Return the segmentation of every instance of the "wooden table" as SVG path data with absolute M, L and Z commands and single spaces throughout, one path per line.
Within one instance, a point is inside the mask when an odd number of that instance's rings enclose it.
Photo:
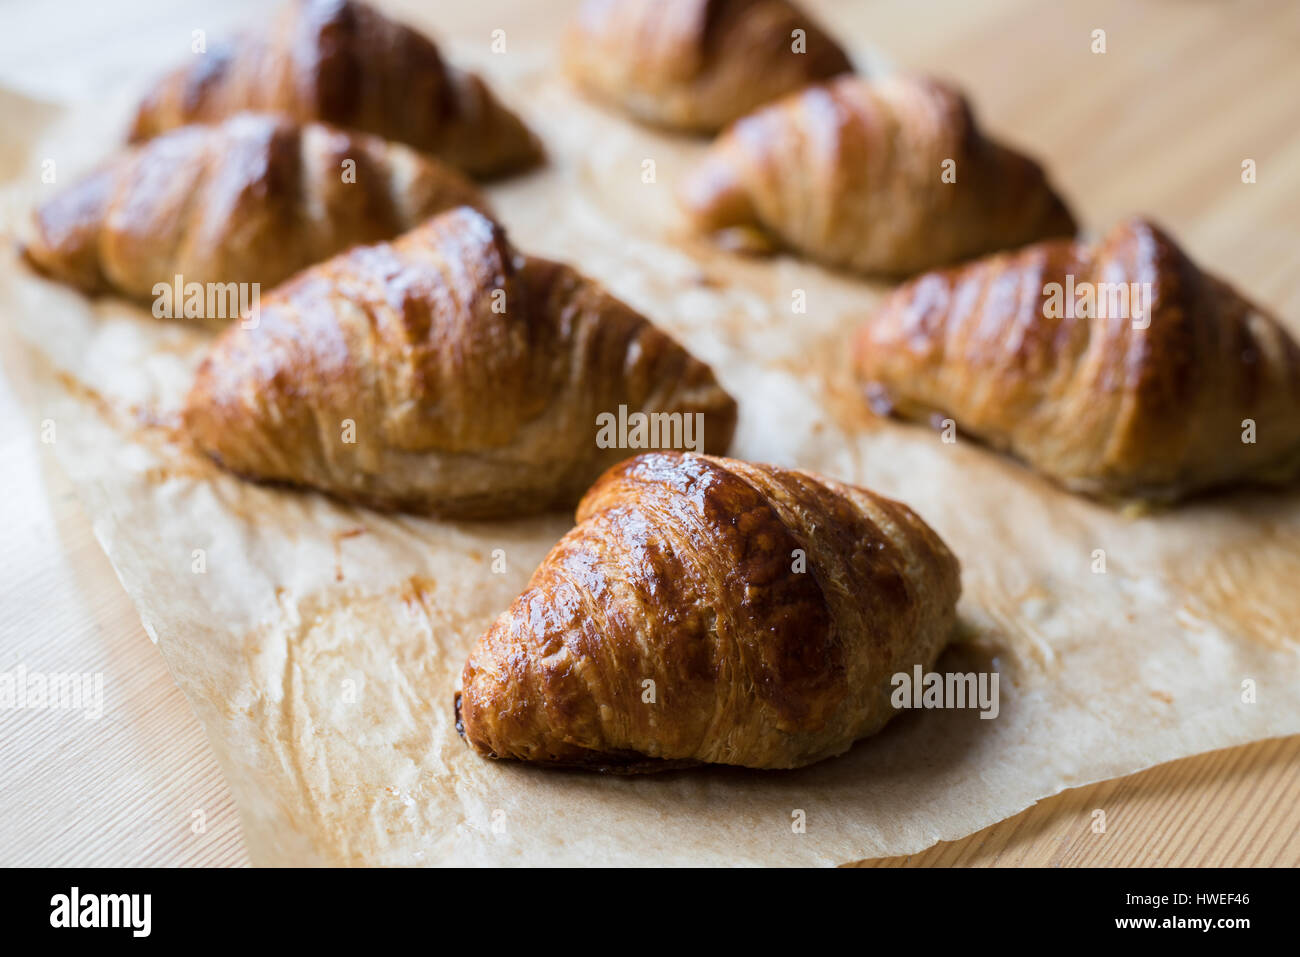
M 826 2 L 808 2 L 842 35 L 870 44 L 898 66 L 944 73 L 972 91 L 986 125 L 1034 148 L 1094 229 L 1136 210 L 1153 213 L 1183 239 L 1191 252 L 1285 315 L 1300 317 L 1300 4 L 1289 2 L 1183 2 L 1176 0 L 917 2 Z M 0 322 L 0 454 L 5 476 L 0 505 L 0 670 L 103 672 L 109 693 L 99 721 L 59 711 L 0 711 L 0 865 L 237 865 L 248 863 L 233 802 L 198 723 L 145 634 L 66 479 L 42 444 L 22 350 Z M 1115 781 L 1068 791 L 968 838 L 908 858 L 868 864 L 1014 865 L 1300 865 L 1300 740 L 1299 736 L 1189 758 Z M 89 95 L 169 62 L 196 27 L 217 33 L 263 5 L 250 0 L 210 5 L 182 0 L 76 1 L 36 5 L 0 4 L 0 81 L 52 97 Z M 446 3 L 444 32 L 486 36 L 500 26 L 519 44 L 549 42 L 570 3 Z M 1258 183 L 1241 183 L 1244 159 L 1256 160 Z M 1094 29 L 1106 30 L 1107 53 L 1090 52 Z M 1106 834 L 1092 833 L 1092 812 L 1106 810 Z M 387 3 L 428 13 L 433 0 Z

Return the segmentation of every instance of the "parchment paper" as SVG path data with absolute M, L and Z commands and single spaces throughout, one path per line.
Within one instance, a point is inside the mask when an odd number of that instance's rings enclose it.
M 1006 458 L 914 425 L 880 422 L 862 411 L 847 376 L 847 336 L 886 288 L 788 259 L 740 260 L 685 235 L 672 200 L 673 183 L 704 145 L 643 130 L 574 96 L 546 60 L 516 57 L 484 64 L 492 80 L 543 136 L 552 159 L 545 171 L 491 188 L 492 197 L 517 246 L 576 263 L 708 360 L 741 406 L 735 456 L 818 470 L 904 500 L 936 527 L 964 563 L 963 643 L 945 655 L 940 670 L 998 669 L 1002 677 L 999 717 L 981 721 L 974 710 L 909 712 L 844 756 L 800 771 L 763 773 L 721 767 L 630 779 L 483 761 L 469 751 L 452 728 L 452 695 L 466 652 L 572 521 L 568 514 L 499 523 L 442 523 L 342 507 L 319 496 L 261 488 L 225 475 L 187 450 L 174 416 L 212 330 L 108 300 L 94 302 L 28 274 L 7 243 L 0 271 L 0 311 L 29 344 L 42 398 L 38 421 L 54 425 L 54 450 L 84 499 L 97 535 L 165 660 L 207 731 L 240 810 L 249 852 L 256 864 L 829 864 L 910 852 L 971 833 L 1058 791 L 1202 751 L 1299 731 L 1300 491 L 1238 492 L 1134 517 L 1062 492 Z M 0 171 L 8 240 L 29 210 L 120 143 L 128 99 L 55 109 L 0 91 Z M 56 183 L 41 182 L 42 161 L 55 159 Z M 505 572 L 492 571 L 494 549 L 504 550 Z M 1255 702 L 1243 700 L 1244 681 L 1255 682 Z M 791 826 L 797 810 L 807 815 L 803 834 Z

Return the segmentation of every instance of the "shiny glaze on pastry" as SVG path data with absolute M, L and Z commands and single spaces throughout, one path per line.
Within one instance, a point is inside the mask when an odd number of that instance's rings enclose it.
M 219 120 L 246 110 L 279 112 L 299 121 L 320 121 L 361 131 L 406 144 L 434 156 L 475 177 L 502 175 L 534 165 L 542 157 L 539 145 L 520 119 L 499 101 L 481 78 L 446 63 L 436 46 L 424 35 L 357 0 L 290 0 L 263 29 L 251 29 L 232 42 L 215 45 L 188 64 L 162 77 L 138 108 L 131 134 L 132 141 L 144 140 L 178 126 Z
M 1096 245 L 1069 241 L 1048 242 L 918 278 L 896 290 L 861 327 L 855 345 L 856 374 L 878 406 L 915 419 L 949 415 L 964 431 L 1016 456 L 1071 489 L 1111 498 L 1170 499 L 1242 479 L 1287 480 L 1300 468 L 1300 348 L 1278 320 L 1193 263 L 1165 232 L 1142 218 L 1121 222 Z M 1081 298 L 1087 289 L 1101 292 L 1091 310 Z M 1069 287 L 1083 309 L 1064 310 Z M 1254 423 L 1254 442 L 1246 442 L 1247 420 Z
M 1075 222 L 1035 161 L 982 135 L 965 98 L 945 84 L 923 77 L 892 76 L 873 81 L 850 75 L 797 93 L 745 116 L 722 134 L 680 187 L 680 198 L 694 228 L 745 248 L 784 247 L 825 264 L 867 274 L 904 275 L 1045 238 L 1073 235 Z
M 587 0 L 568 32 L 564 55 L 565 70 L 585 89 L 646 123 L 698 133 L 713 133 L 762 104 L 813 83 L 853 70 L 846 53 L 814 22 L 789 0 Z M 802 30 L 802 49 L 796 49 L 796 30 Z
M 219 124 L 184 127 L 121 153 L 37 209 L 26 257 L 38 270 L 91 294 L 110 292 L 142 302 L 153 298 L 155 283 L 171 284 L 178 274 L 184 283 L 258 283 L 263 292 L 303 268 L 357 244 L 391 238 L 438 212 L 468 204 L 486 209 L 486 202 L 471 182 L 451 168 L 400 145 L 314 123 L 302 124 L 264 114 L 240 114 Z
M 599 443 L 598 417 L 620 411 L 677 415 L 683 423 L 680 435 L 660 433 L 666 441 L 685 437 L 685 417 L 702 424 L 691 436 L 707 450 L 725 451 L 735 425 L 736 406 L 707 367 L 651 322 L 566 265 L 517 253 L 499 226 L 470 208 L 445 213 L 390 243 L 359 247 L 304 272 L 263 299 L 256 327 L 233 324 L 215 344 L 199 371 L 184 412 L 193 443 L 225 467 L 246 477 L 316 488 L 353 503 L 461 518 L 514 517 L 546 509 L 572 506 L 595 477 L 631 452 Z
M 482 756 L 619 771 L 658 770 L 701 762 L 757 768 L 794 768 L 841 753 L 891 719 L 891 675 L 932 664 L 951 634 L 960 587 L 958 562 L 933 530 L 906 507 L 865 490 L 803 472 L 709 456 L 662 453 L 642 455 L 612 468 L 587 493 L 577 510 L 577 524 L 541 563 L 524 592 L 478 641 L 464 667 L 457 719 L 468 743 Z

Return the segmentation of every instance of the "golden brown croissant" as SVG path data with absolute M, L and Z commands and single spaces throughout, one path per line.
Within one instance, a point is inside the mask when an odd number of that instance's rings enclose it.
M 890 720 L 891 677 L 919 665 L 927 670 L 951 635 L 960 588 L 959 564 L 936 533 L 908 508 L 873 493 L 803 472 L 707 456 L 655 453 L 628 460 L 603 475 L 578 505 L 577 523 L 536 570 L 526 590 L 478 641 L 464 668 L 457 723 L 471 746 L 483 756 L 616 770 L 653 770 L 693 763 L 719 763 L 761 768 L 792 768 L 840 753 Z
M 496 224 L 470 208 L 441 215 L 391 243 L 357 248 L 296 277 L 262 300 L 257 326 L 231 325 L 202 364 L 186 404 L 185 421 L 193 441 L 222 465 L 247 477 L 316 487 L 340 498 L 379 507 L 458 517 L 510 516 L 573 504 L 599 472 L 640 448 L 686 447 L 725 451 L 734 428 L 736 408 L 707 367 L 643 317 L 565 265 L 517 254 Z M 600 420 L 617 417 L 622 434 Z
M 1015 455 L 1071 489 L 1114 498 L 1168 499 L 1238 479 L 1286 478 L 1300 468 L 1300 348 L 1278 322 L 1190 261 L 1166 234 L 1147 221 L 1136 219 L 1118 225 L 1096 246 L 1057 240 L 918 278 L 895 291 L 859 332 L 855 350 L 856 371 L 876 405 L 910 417 L 949 416 L 965 431 Z
M 263 114 L 240 114 L 217 126 L 188 126 L 124 152 L 38 209 L 26 256 L 39 270 L 92 294 L 111 291 L 138 300 L 151 299 L 157 282 L 171 285 L 178 274 L 184 283 L 258 283 L 268 288 L 301 269 L 354 245 L 395 236 L 438 212 L 463 205 L 486 206 L 476 188 L 454 170 L 405 147 L 361 134 L 350 134 L 319 124 L 301 125 Z
M 812 83 L 853 70 L 848 57 L 830 37 L 788 0 L 587 0 L 568 34 L 564 59 L 570 75 L 590 92 L 615 103 L 644 122 L 711 134 L 760 105 Z
M 695 228 L 747 245 L 778 243 L 827 264 L 870 274 L 906 274 L 1049 237 L 1073 234 L 1076 223 L 1036 162 L 981 135 L 966 99 L 945 85 L 926 78 L 890 77 L 875 82 L 850 76 L 794 94 L 741 119 L 722 135 L 683 184 L 680 198 Z
M 541 156 L 538 143 L 519 118 L 499 102 L 480 77 L 446 64 L 435 45 L 421 34 L 357 0 L 291 0 L 268 27 L 197 55 L 198 61 L 164 76 L 139 107 L 130 137 L 137 142 L 172 128 L 197 122 L 211 122 L 244 110 L 280 112 L 300 121 L 321 121 L 398 141 L 435 156 L 478 178 L 508 173 L 533 165 Z

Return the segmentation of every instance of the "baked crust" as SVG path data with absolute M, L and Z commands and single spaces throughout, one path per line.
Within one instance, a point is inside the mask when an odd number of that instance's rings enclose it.
M 342 499 L 375 507 L 463 518 L 510 517 L 573 504 L 601 471 L 630 454 L 625 448 L 598 444 L 598 415 L 628 411 L 702 416 L 704 449 L 725 451 L 735 426 L 736 406 L 709 369 L 651 322 L 566 265 L 517 253 L 499 226 L 473 209 L 462 208 L 437 217 L 390 243 L 359 247 L 304 272 L 263 299 L 256 327 L 233 324 L 213 345 L 188 396 L 184 418 L 193 443 L 225 467 L 243 476 L 316 488 Z
M 190 64 L 163 76 L 139 105 L 131 132 L 132 141 L 142 141 L 179 126 L 218 121 L 243 110 L 278 112 L 298 121 L 320 121 L 401 142 L 440 159 L 476 178 L 508 174 L 536 164 L 541 158 L 540 145 L 518 117 L 499 101 L 481 78 L 449 65 L 429 38 L 358 0 L 289 0 L 264 30 L 250 30 L 231 42 L 215 45 Z
M 39 271 L 91 294 L 112 292 L 143 303 L 153 298 L 155 285 L 181 276 L 184 283 L 258 283 L 266 291 L 295 272 L 355 245 L 394 237 L 439 212 L 467 204 L 486 210 L 488 204 L 472 183 L 451 168 L 401 145 L 315 123 L 301 124 L 266 114 L 239 114 L 217 125 L 184 127 L 123 152 L 37 209 L 25 256 Z
M 719 137 L 681 186 L 680 199 L 696 231 L 721 234 L 733 244 L 757 248 L 783 246 L 825 264 L 867 274 L 905 275 L 1054 236 L 1073 235 L 1076 222 L 1035 161 L 982 135 L 965 98 L 947 85 L 925 77 L 892 76 L 873 81 L 850 75 L 784 98 L 741 119 Z
M 857 376 L 879 407 L 909 418 L 950 416 L 962 430 L 1018 457 L 1072 490 L 1113 498 L 1166 500 L 1240 480 L 1290 480 L 1300 468 L 1300 348 L 1278 321 L 1217 278 L 1199 269 L 1164 231 L 1145 219 L 1122 221 L 1098 243 L 1048 242 L 919 278 L 895 290 L 858 332 L 854 351 Z M 1054 283 L 1064 299 L 1092 288 L 1096 307 L 1066 310 L 1053 305 Z M 1108 303 L 1123 285 L 1129 308 L 1116 316 Z M 1150 306 L 1134 311 L 1130 295 L 1150 289 Z M 1254 423 L 1254 442 L 1242 441 L 1247 419 Z
M 650 124 L 699 133 L 712 133 L 761 105 L 810 84 L 853 70 L 849 58 L 827 33 L 789 0 L 586 0 L 565 38 L 564 61 L 568 74 L 586 90 Z M 802 49 L 795 50 L 795 30 L 803 30 Z
M 578 505 L 577 524 L 541 563 L 525 591 L 478 641 L 464 668 L 458 710 L 465 739 L 485 756 L 584 767 L 650 770 L 686 762 L 791 769 L 840 753 L 890 720 L 890 676 L 919 664 L 928 668 L 951 635 L 960 588 L 958 563 L 936 533 L 907 507 L 864 490 L 802 472 L 694 454 L 652 453 L 623 462 L 601 477 Z

